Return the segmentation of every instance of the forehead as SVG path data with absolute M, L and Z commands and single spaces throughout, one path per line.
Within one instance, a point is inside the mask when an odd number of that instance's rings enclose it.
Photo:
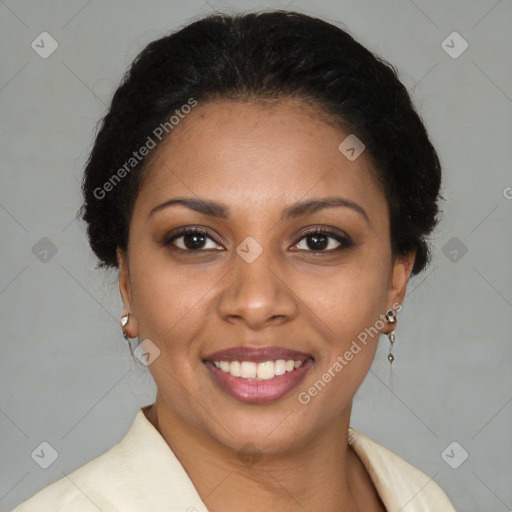
M 354 200 L 372 203 L 369 208 L 382 208 L 385 199 L 372 172 L 370 159 L 363 152 L 354 162 L 346 158 L 337 147 L 351 134 L 335 126 L 328 117 L 298 99 L 267 103 L 223 101 L 200 104 L 184 117 L 152 157 L 138 200 L 149 205 L 164 201 L 174 194 L 217 199 L 225 203 L 267 208 L 295 201 L 310 195 L 315 196 L 340 194 Z

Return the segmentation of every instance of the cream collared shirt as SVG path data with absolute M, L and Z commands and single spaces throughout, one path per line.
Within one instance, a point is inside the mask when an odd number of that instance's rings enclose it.
M 11 512 L 208 512 L 185 470 L 167 443 L 140 409 L 131 428 L 123 439 L 108 451 L 40 491 Z M 364 464 L 388 512 L 456 512 L 445 494 L 433 480 L 395 454 L 350 427 L 348 441 Z

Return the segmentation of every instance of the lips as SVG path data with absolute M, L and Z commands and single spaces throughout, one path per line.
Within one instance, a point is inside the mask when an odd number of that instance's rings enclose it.
M 265 346 L 267 347 L 236 347 L 215 352 L 208 355 L 202 360 L 213 380 L 220 390 L 241 402 L 253 404 L 264 404 L 279 400 L 287 395 L 299 385 L 314 363 L 314 358 L 309 354 L 281 347 Z
M 265 346 L 267 347 L 235 347 L 215 352 L 210 354 L 203 358 L 203 361 L 229 361 L 249 361 L 257 363 L 281 359 L 299 361 L 303 362 L 310 358 L 313 359 L 312 355 L 281 347 Z

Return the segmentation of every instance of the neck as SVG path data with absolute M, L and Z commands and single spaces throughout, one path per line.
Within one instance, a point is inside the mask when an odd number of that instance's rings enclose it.
M 157 395 L 156 403 L 144 411 L 148 419 L 161 434 L 182 464 L 208 509 L 213 511 L 220 510 L 224 512 L 248 512 L 256 509 L 260 510 L 286 512 L 301 510 L 321 510 L 327 512 L 358 512 L 355 494 L 358 483 L 352 475 L 358 474 L 360 461 L 348 444 L 348 430 L 351 407 L 323 432 L 316 434 L 313 440 L 304 443 L 298 451 L 273 454 L 248 453 L 238 454 L 217 442 L 202 430 L 191 428 L 174 415 Z

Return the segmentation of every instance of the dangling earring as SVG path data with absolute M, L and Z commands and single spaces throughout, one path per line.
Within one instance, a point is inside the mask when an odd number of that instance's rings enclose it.
M 389 353 L 387 357 L 390 363 L 390 364 L 394 361 L 394 357 L 392 353 L 393 345 L 395 341 L 395 339 L 394 330 L 388 334 L 389 343 L 390 341 Z M 392 324 L 396 324 L 397 320 L 396 316 L 393 310 L 389 310 L 386 314 L 386 319 L 387 323 Z
M 126 313 L 121 316 L 121 321 L 120 321 L 123 334 L 123 337 L 126 339 L 124 340 L 128 340 L 128 336 L 124 328 L 127 324 L 129 320 L 129 313 Z

